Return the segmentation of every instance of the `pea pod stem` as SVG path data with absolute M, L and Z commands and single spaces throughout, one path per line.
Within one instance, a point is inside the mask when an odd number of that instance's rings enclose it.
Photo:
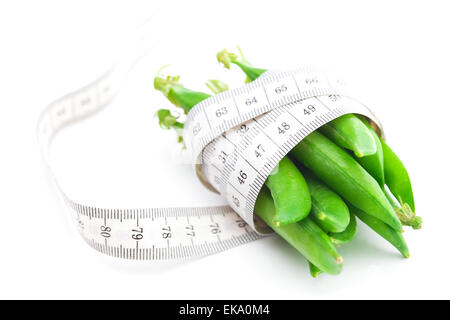
M 386 196 L 403 225 L 412 227 L 414 230 L 418 230 L 422 228 L 423 219 L 419 216 L 416 216 L 412 210 L 407 203 L 400 204 L 392 195 L 392 194 L 387 186 L 384 186 L 383 190 Z
M 220 80 L 216 80 L 212 79 L 206 82 L 206 86 L 215 94 L 217 94 L 228 90 L 229 88 L 229 86 L 224 82 Z
M 154 80 L 154 88 L 164 94 L 168 100 L 178 107 L 182 108 L 186 114 L 197 104 L 202 101 L 210 97 L 210 95 L 205 93 L 191 90 L 184 87 L 179 81 L 180 77 L 178 76 L 163 76 L 158 73 Z
M 260 76 L 267 71 L 266 69 L 256 68 L 251 65 L 248 61 L 244 59 L 239 60 L 238 56 L 235 53 L 228 52 L 225 48 L 217 53 L 217 59 L 219 63 L 223 64 L 226 69 L 230 69 L 231 63 L 236 65 L 241 68 L 242 71 L 246 74 L 247 78 L 246 82 L 250 82 L 256 80 Z M 242 52 L 239 47 L 241 54 L 242 57 Z
M 156 112 L 155 116 L 157 116 L 159 120 L 159 123 L 162 128 L 168 129 L 173 128 L 178 129 L 182 129 L 184 128 L 184 124 L 178 121 L 179 116 L 174 116 L 169 109 L 160 109 Z
M 184 123 L 178 121 L 179 116 L 174 116 L 169 109 L 159 109 L 155 114 L 156 117 L 158 117 L 160 127 L 166 129 L 173 129 L 177 132 L 178 140 L 179 143 L 183 143 L 183 138 L 182 131 L 184 128 Z

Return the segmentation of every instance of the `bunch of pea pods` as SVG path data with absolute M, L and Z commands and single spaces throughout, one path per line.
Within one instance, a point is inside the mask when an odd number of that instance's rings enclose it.
M 311 276 L 316 277 L 323 272 L 334 275 L 338 274 L 342 271 L 343 259 L 337 248 L 354 240 L 357 228 L 357 218 L 395 247 L 403 257 L 408 258 L 410 254 L 403 235 L 403 227 L 408 226 L 414 229 L 421 229 L 422 219 L 415 215 L 414 197 L 408 172 L 401 161 L 371 125 L 365 117 L 353 114 L 346 114 L 326 124 L 306 137 L 281 160 L 274 171 L 269 176 L 259 194 L 255 206 L 255 213 L 280 236 L 303 255 L 308 260 Z M 187 114 L 193 106 L 212 95 L 188 89 L 181 84 L 178 76 L 163 76 L 158 73 L 154 80 L 155 89 L 161 91 L 171 103 L 180 108 Z M 244 57 L 239 47 L 240 55 L 223 50 L 217 54 L 217 60 L 229 70 L 232 64 L 238 66 L 246 75 L 246 82 L 250 82 L 261 76 L 267 70 L 253 67 Z M 177 130 L 179 142 L 183 142 L 182 131 L 185 125 L 167 109 L 159 109 L 157 114 L 161 128 Z M 208 80 L 207 85 L 214 94 L 228 90 L 228 86 L 220 80 Z

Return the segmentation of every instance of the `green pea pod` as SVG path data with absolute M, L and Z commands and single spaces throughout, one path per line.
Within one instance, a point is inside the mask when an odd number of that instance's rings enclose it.
M 389 188 L 392 193 L 401 204 L 407 203 L 414 213 L 415 209 L 414 198 L 412 188 L 409 176 L 407 171 L 400 159 L 384 141 L 380 139 L 382 145 L 384 157 L 384 167 L 385 181 Z
M 317 278 L 322 272 L 321 270 L 309 261 L 308 262 L 311 276 L 315 278 Z
M 255 213 L 259 216 L 277 233 L 286 241 L 295 248 L 308 260 L 325 272 L 331 274 L 339 274 L 342 269 L 343 259 L 339 254 L 326 233 L 324 233 L 311 219 L 306 218 L 298 222 L 277 227 L 272 222 L 275 215 L 275 206 L 273 201 L 267 188 L 263 187 L 258 196 L 255 206 Z
M 410 255 L 408 247 L 401 231 L 397 231 L 391 228 L 391 227 L 380 220 L 355 207 L 349 205 L 350 210 L 363 222 L 394 246 L 403 256 L 403 257 L 408 258 Z
M 401 223 L 377 182 L 350 155 L 320 133 L 316 131 L 314 131 L 300 142 L 297 146 L 292 149 L 289 154 L 305 166 L 343 198 L 355 206 L 390 225 L 396 230 L 400 231 L 402 227 Z
M 376 153 L 362 157 L 355 157 L 359 164 L 368 172 L 374 177 L 383 189 L 385 182 L 384 171 L 383 154 L 383 150 L 380 139 L 374 129 L 370 125 L 366 119 L 362 119 L 362 121 L 366 126 L 370 132 L 375 142 L 376 146 Z
M 307 184 L 302 174 L 288 157 L 284 157 L 278 164 L 277 168 L 268 177 L 265 184 L 270 190 L 275 205 L 276 213 L 273 219 L 273 223 L 278 226 L 293 223 L 301 220 L 308 216 L 308 215 L 311 210 L 311 199 Z
M 338 195 L 322 182 L 317 179 L 310 173 L 302 170 L 311 195 L 312 206 L 311 211 L 311 218 L 326 232 L 341 232 L 345 230 L 349 223 L 350 219 L 349 211 L 345 203 Z
M 362 157 L 375 154 L 377 149 L 372 135 L 361 120 L 352 114 L 346 114 L 326 124 L 318 130 L 339 146 L 352 151 L 358 157 Z
M 350 220 L 349 224 L 345 230 L 341 232 L 337 233 L 330 233 L 328 234 L 333 244 L 337 246 L 345 244 L 351 242 L 354 238 L 356 234 L 357 224 L 356 219 L 354 214 L 350 209 Z

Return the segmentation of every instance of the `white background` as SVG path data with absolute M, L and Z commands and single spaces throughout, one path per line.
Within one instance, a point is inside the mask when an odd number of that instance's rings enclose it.
M 183 6 L 172 1 L 159 15 L 160 20 L 153 32 L 163 43 L 131 73 L 122 93 L 111 107 L 85 122 L 67 129 L 54 141 L 53 156 L 56 171 L 68 193 L 85 203 L 108 207 L 201 206 L 224 202 L 201 186 L 188 166 L 176 163 L 178 147 L 173 132 L 161 132 L 153 115 L 157 108 L 170 106 L 152 87 L 152 77 L 163 64 L 170 63 L 172 72 L 181 74 L 185 84 L 202 90 L 204 79 L 217 77 L 238 85 L 242 79 L 237 69 L 226 71 L 215 62 L 215 53 L 224 47 L 232 49 L 239 43 L 255 66 L 280 69 L 297 65 L 330 66 L 354 79 L 383 123 L 388 140 L 407 166 L 414 185 L 417 213 L 425 218 L 424 228 L 416 233 L 408 229 L 405 234 L 412 256 L 406 261 L 392 248 L 360 223 L 356 240 L 340 249 L 345 259 L 344 272 L 338 276 L 323 275 L 318 279 L 310 278 L 306 261 L 277 237 L 270 237 L 229 251 L 186 263 L 168 264 L 134 263 L 109 258 L 94 251 L 81 240 L 46 174 L 35 136 L 35 128 L 39 113 L 54 99 L 91 81 L 107 69 L 124 48 L 125 38 L 155 10 L 151 1 L 1 1 L 0 9 L 0 136 L 2 149 L 0 167 L 0 298 L 225 298 L 246 299 L 275 298 L 450 298 L 448 227 L 450 223 L 448 180 L 448 139 L 450 48 L 448 37 L 450 25 L 448 1 L 244 1 L 194 2 Z

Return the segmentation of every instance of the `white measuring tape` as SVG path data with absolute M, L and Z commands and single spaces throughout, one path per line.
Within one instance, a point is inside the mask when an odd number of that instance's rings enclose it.
M 333 119 L 348 113 L 362 114 L 372 119 L 381 128 L 371 111 L 355 100 L 339 94 L 343 92 L 341 82 L 322 73 L 306 69 L 299 69 L 285 72 L 266 72 L 261 77 L 249 84 L 217 95 L 198 104 L 189 112 L 184 132 L 188 145 L 198 161 L 197 172 L 201 179 L 210 189 L 215 190 L 225 197 L 229 205 L 255 230 L 261 233 L 267 233 L 267 227 L 256 218 L 253 211 L 257 196 L 268 176 L 284 156 L 307 135 Z
M 38 139 L 49 172 L 53 179 L 83 238 L 96 250 L 115 257 L 139 260 L 161 260 L 184 259 L 208 255 L 259 239 L 270 230 L 253 213 L 256 198 L 265 180 L 283 157 L 307 135 L 329 121 L 348 113 L 362 114 L 370 118 L 381 128 L 375 117 L 364 105 L 343 95 L 340 82 L 313 70 L 301 69 L 285 72 L 267 72 L 254 82 L 212 97 L 196 105 L 189 114 L 185 126 L 184 137 L 193 155 L 197 173 L 202 182 L 210 189 L 219 192 L 227 201 L 230 206 L 194 208 L 152 208 L 130 209 L 96 208 L 73 201 L 61 188 L 51 168 L 49 153 L 52 139 L 58 131 L 72 123 L 88 117 L 109 104 L 119 90 L 121 82 L 134 63 L 135 59 L 126 59 L 120 64 L 90 84 L 53 102 L 42 114 L 38 123 Z

